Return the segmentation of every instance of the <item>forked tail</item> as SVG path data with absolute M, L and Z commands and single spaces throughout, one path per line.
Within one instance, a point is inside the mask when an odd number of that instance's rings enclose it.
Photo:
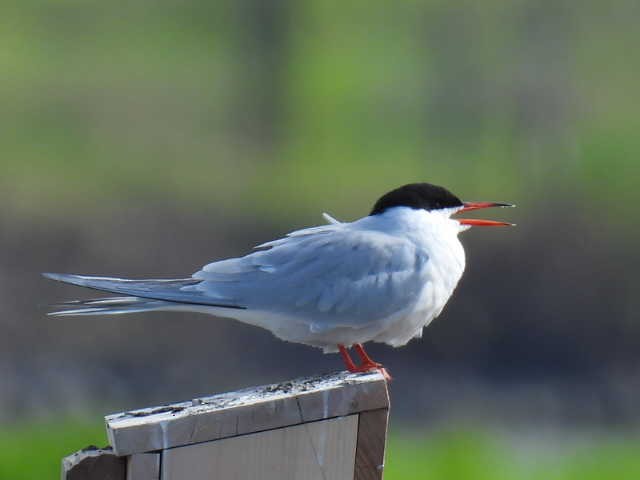
M 50 315 L 82 315 L 130 313 L 146 311 L 178 309 L 182 306 L 210 306 L 223 308 L 240 309 L 244 307 L 208 295 L 202 290 L 195 287 L 203 281 L 195 278 L 176 279 L 150 279 L 140 280 L 93 276 L 51 273 L 43 273 L 45 277 L 54 280 L 94 289 L 118 294 L 119 296 L 68 302 L 59 304 L 64 309 L 50 313 Z

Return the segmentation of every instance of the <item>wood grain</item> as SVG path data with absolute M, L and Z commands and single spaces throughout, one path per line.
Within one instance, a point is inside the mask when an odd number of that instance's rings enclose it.
M 127 473 L 126 480 L 160 480 L 160 471 L 161 453 L 157 452 L 150 453 L 146 453 L 134 454 L 127 457 Z
M 383 476 L 384 460 L 388 418 L 388 408 L 381 409 L 363 412 L 359 414 L 357 447 L 356 452 L 354 480 L 381 480 Z
M 358 414 L 349 416 L 314 422 L 252 434 L 166 450 L 162 457 L 162 480 L 212 480 L 217 479 L 234 480 L 346 480 L 354 478 L 356 443 L 358 432 Z

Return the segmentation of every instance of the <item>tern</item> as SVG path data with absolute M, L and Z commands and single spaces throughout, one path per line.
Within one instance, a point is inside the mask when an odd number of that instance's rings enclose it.
M 118 296 L 62 303 L 64 309 L 49 315 L 83 315 L 116 314 L 153 311 L 179 311 L 200 312 L 233 319 L 269 330 L 280 339 L 321 348 L 325 353 L 340 352 L 348 371 L 363 372 L 377 369 L 389 377 L 383 366 L 369 357 L 362 346 L 367 342 L 382 342 L 397 348 L 422 335 L 422 330 L 440 314 L 457 286 L 465 267 L 465 252 L 458 238 L 459 233 L 473 226 L 511 226 L 511 223 L 490 220 L 451 218 L 454 214 L 492 207 L 510 207 L 514 205 L 500 202 L 464 202 L 445 188 L 427 183 L 413 183 L 391 190 L 376 201 L 369 215 L 352 222 L 341 222 L 326 214 L 327 224 L 291 232 L 283 238 L 258 245 L 253 252 L 242 257 L 226 259 L 207 264 L 188 278 L 172 279 L 130 279 L 54 273 L 43 273 L 50 279 L 117 294 Z M 360 364 L 354 363 L 348 351 L 353 346 L 360 359 Z

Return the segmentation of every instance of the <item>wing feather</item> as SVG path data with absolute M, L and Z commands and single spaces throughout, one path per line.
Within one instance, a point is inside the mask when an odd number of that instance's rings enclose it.
M 358 326 L 400 313 L 413 304 L 426 280 L 425 267 L 428 256 L 409 240 L 372 230 L 359 230 L 347 223 L 337 223 L 294 232 L 283 238 L 261 245 L 261 249 L 244 257 L 210 263 L 193 275 L 202 282 L 187 288 L 213 298 L 233 298 L 249 310 L 281 314 L 308 322 L 314 330 L 339 326 Z

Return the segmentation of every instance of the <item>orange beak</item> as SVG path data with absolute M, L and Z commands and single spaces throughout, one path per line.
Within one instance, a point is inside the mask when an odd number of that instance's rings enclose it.
M 456 213 L 464 212 L 493 207 L 514 207 L 515 205 L 499 202 L 465 202 L 463 208 Z M 515 226 L 511 223 L 489 220 L 475 219 L 456 219 L 461 225 L 478 226 Z

